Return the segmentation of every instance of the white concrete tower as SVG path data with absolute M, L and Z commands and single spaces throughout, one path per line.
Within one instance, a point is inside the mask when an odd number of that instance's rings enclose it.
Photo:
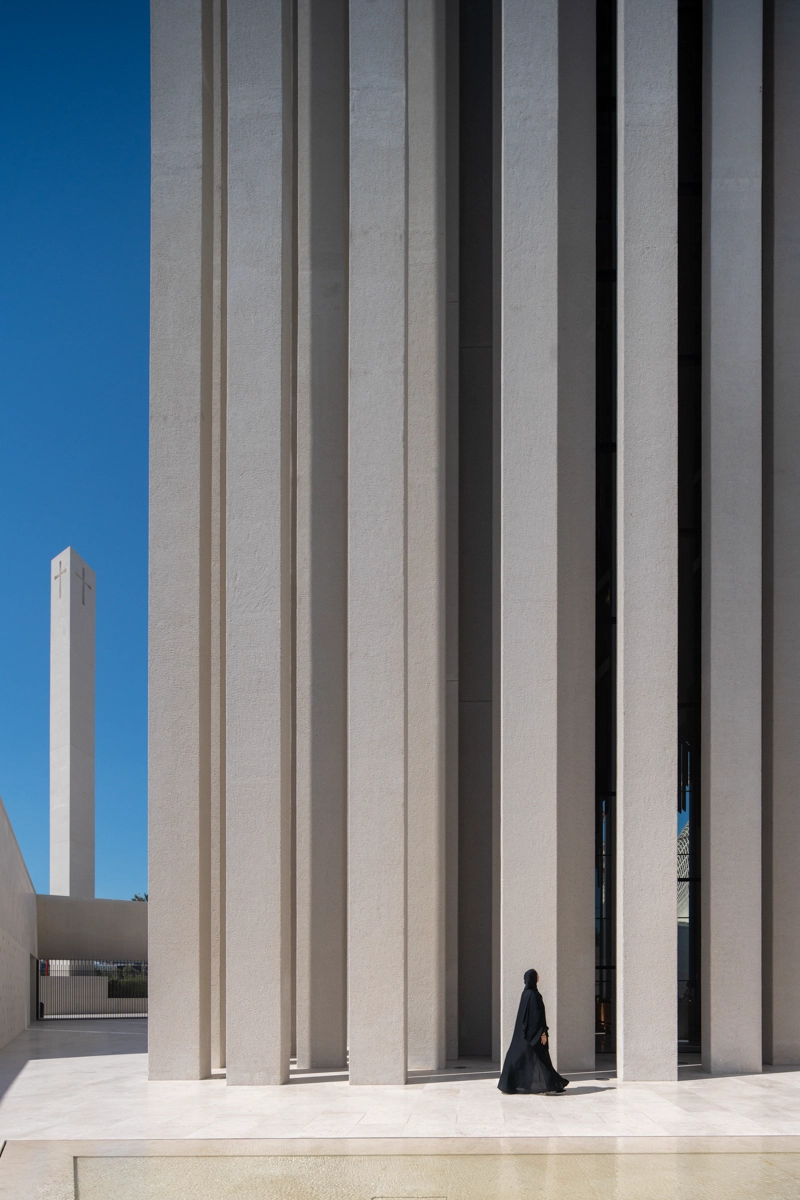
M 95 573 L 70 546 L 51 561 L 50 749 L 50 893 L 85 899 L 95 896 L 94 730 L 95 726 L 95 622 L 96 582 Z

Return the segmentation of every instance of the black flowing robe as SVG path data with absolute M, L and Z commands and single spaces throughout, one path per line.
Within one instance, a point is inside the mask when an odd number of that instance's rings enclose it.
M 504 1093 L 525 1092 L 530 1093 L 563 1092 L 569 1081 L 557 1073 L 551 1062 L 548 1042 L 542 1043 L 542 1035 L 548 1032 L 544 1004 L 534 979 L 529 985 L 526 972 L 526 985 L 521 998 L 511 1043 L 504 1062 L 498 1088 Z

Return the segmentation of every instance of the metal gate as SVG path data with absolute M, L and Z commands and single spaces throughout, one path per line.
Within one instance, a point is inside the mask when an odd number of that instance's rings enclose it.
M 40 1020 L 67 1019 L 147 1017 L 147 962 L 90 960 L 40 959 L 37 977 L 37 1013 Z

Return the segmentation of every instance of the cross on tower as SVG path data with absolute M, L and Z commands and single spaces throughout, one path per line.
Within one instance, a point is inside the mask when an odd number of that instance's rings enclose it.
M 57 580 L 59 584 L 59 599 L 61 599 L 62 593 L 62 578 L 67 572 L 63 566 L 61 560 L 59 560 L 59 569 L 58 573 L 54 576 L 54 580 Z
M 85 591 L 87 587 L 92 591 L 92 586 L 86 578 L 85 573 L 86 568 L 83 566 L 81 575 L 76 571 L 76 575 L 82 583 L 82 604 L 85 605 Z

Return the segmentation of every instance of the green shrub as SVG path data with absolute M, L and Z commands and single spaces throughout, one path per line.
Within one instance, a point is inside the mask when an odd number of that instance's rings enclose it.
M 147 979 L 140 977 L 125 979 L 109 979 L 108 986 L 108 995 L 109 999 L 131 998 L 132 999 L 147 998 Z

